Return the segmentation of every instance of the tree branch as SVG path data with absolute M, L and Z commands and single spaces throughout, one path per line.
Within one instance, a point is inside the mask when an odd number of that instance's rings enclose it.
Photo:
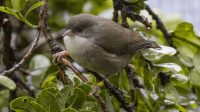
M 122 26 L 126 28 L 128 28 L 129 27 L 127 22 L 126 19 L 128 16 L 132 21 L 136 21 L 136 20 L 140 22 L 146 26 L 146 27 L 150 27 L 151 29 L 152 23 L 148 21 L 145 17 L 141 16 L 132 10 L 137 6 L 133 6 L 135 5 L 132 3 L 127 2 L 123 0 L 113 0 L 114 11 L 113 14 L 113 21 L 117 22 L 118 20 L 118 10 L 122 11 L 121 12 L 122 18 Z
M 151 9 L 148 5 L 146 5 L 146 9 L 151 16 L 152 14 L 153 19 L 156 21 L 157 29 L 160 29 L 163 33 L 164 37 L 167 41 L 169 45 L 170 46 L 176 49 L 176 47 L 173 43 L 173 41 L 171 37 L 172 35 L 168 33 L 167 29 L 166 28 L 161 20 Z
M 57 52 L 63 51 L 63 49 L 55 40 L 52 35 L 50 31 L 50 29 L 48 25 L 47 18 L 47 9 L 46 11 L 47 0 L 43 0 L 44 4 L 40 7 L 39 17 L 40 21 L 39 19 L 39 23 L 41 26 L 41 30 L 42 28 L 43 33 L 45 36 L 46 40 L 49 45 L 49 48 L 52 54 L 59 53 Z M 63 66 L 62 68 L 62 64 L 59 63 L 55 64 L 57 65 L 59 70 L 59 74 L 61 77 L 62 82 L 65 84 L 67 84 L 67 82 L 65 78 L 65 72 Z
M 135 109 L 135 108 L 132 104 L 127 102 L 124 97 L 122 92 L 119 90 L 113 85 L 108 81 L 106 79 L 104 82 L 105 86 L 109 89 L 111 95 L 112 93 L 117 99 L 120 103 L 122 108 L 128 112 L 136 112 Z M 105 78 L 104 77 L 97 73 L 90 71 L 99 81 L 101 81 Z

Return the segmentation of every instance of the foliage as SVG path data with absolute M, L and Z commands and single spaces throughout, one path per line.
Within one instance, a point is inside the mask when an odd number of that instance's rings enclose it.
M 156 49 L 146 49 L 134 56 L 132 63 L 136 71 L 136 76 L 145 88 L 136 89 L 129 84 L 129 79 L 127 78 L 125 70 L 115 75 L 111 76 L 108 80 L 118 88 L 124 95 L 126 100 L 130 103 L 137 104 L 137 112 L 176 112 L 180 111 L 187 112 L 196 112 L 198 104 L 200 100 L 200 44 L 200 37 L 195 34 L 192 24 L 185 22 L 173 20 L 165 24 L 168 30 L 172 30 L 172 38 L 177 50 L 173 48 L 169 47 L 161 31 L 156 28 L 155 20 L 152 29 L 148 30 L 139 25 L 138 29 L 146 33 L 161 46 L 162 50 Z M 63 85 L 57 76 L 57 67 L 51 63 L 52 57 L 48 50 L 48 45 L 46 44 L 39 48 L 27 63 L 28 68 L 31 72 L 31 74 L 22 77 L 27 80 L 27 83 L 34 87 L 37 98 L 32 98 L 27 96 L 27 92 L 22 90 L 18 86 L 17 89 L 20 97 L 14 100 L 9 104 L 14 111 L 31 111 L 38 112 L 42 111 L 61 112 L 104 112 L 97 100 L 93 97 L 87 95 L 92 91 L 92 87 L 99 82 L 92 74 L 85 73 L 84 76 L 91 82 L 92 86 L 82 82 L 74 73 L 69 70 L 65 71 L 69 78 L 66 78 L 68 85 Z M 52 31 L 57 31 L 62 28 L 65 28 L 66 19 L 72 15 L 82 13 L 90 13 L 96 15 L 102 15 L 107 16 L 107 12 L 113 9 L 111 0 L 49 0 L 48 5 L 48 22 Z M 34 28 L 38 28 L 30 23 L 38 24 L 38 14 L 32 10 L 43 4 L 43 2 L 39 2 L 35 3 L 34 0 L 10 0 L 6 0 L 6 7 L 0 5 L 0 11 L 10 14 Z M 111 112 L 117 111 L 124 112 L 123 108 L 120 108 L 120 104 L 114 96 L 110 96 L 109 90 L 104 86 L 97 91 L 101 97 L 105 102 Z M 8 88 L 4 90 L 0 90 L 0 109 L 8 105 L 9 93 Z M 15 83 L 9 78 L 4 76 L 0 76 L 0 83 L 12 90 L 16 88 Z M 145 9 L 144 0 L 126 0 L 127 2 L 131 2 L 137 4 L 139 9 L 134 12 L 142 12 L 141 9 Z M 169 80 L 163 84 L 163 79 L 159 73 L 163 73 L 169 76 Z M 25 35 L 30 37 L 32 30 L 28 29 L 23 29 L 25 33 L 23 34 L 18 34 L 21 36 Z M 20 41 L 19 46 L 26 46 L 25 40 L 19 38 Z M 133 25 L 133 21 L 128 21 L 129 25 Z M 6 101 L 5 103 L 1 103 L 1 101 Z M 143 16 L 147 17 L 150 15 L 145 15 Z M 62 44 L 61 40 L 57 40 Z M 175 54 L 178 50 L 179 54 Z M 134 88 L 134 95 L 132 91 Z M 161 17 L 162 20 L 165 19 Z

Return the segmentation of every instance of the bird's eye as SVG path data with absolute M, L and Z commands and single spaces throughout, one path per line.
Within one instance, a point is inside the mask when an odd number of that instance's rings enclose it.
M 83 31 L 83 27 L 82 29 L 81 27 L 77 29 L 78 33 L 80 33 L 80 35 Z

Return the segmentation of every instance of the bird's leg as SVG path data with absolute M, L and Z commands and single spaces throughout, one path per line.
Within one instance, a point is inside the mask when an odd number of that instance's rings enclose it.
M 53 63 L 60 62 L 61 64 L 61 61 L 62 63 L 61 58 L 65 58 L 70 55 L 69 54 L 66 50 L 59 52 L 53 55 Z
M 94 94 L 95 93 L 96 93 L 98 89 L 104 85 L 104 83 L 103 82 L 108 78 L 106 77 L 101 81 L 97 84 L 97 85 L 93 87 L 93 91 L 89 94 L 89 96 L 93 96 Z

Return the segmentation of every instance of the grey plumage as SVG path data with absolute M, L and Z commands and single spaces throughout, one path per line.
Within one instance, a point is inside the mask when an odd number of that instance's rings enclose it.
M 144 39 L 135 32 L 131 30 L 122 27 L 116 23 L 110 20 L 104 18 L 91 15 L 87 14 L 80 14 L 78 15 L 72 16 L 69 20 L 67 24 L 67 28 L 68 32 L 65 34 L 64 41 L 67 50 L 72 58 L 73 59 L 80 65 L 92 71 L 108 76 L 116 73 L 121 71 L 131 60 L 134 54 L 139 51 L 145 48 L 154 48 L 159 47 L 155 42 L 147 40 Z

